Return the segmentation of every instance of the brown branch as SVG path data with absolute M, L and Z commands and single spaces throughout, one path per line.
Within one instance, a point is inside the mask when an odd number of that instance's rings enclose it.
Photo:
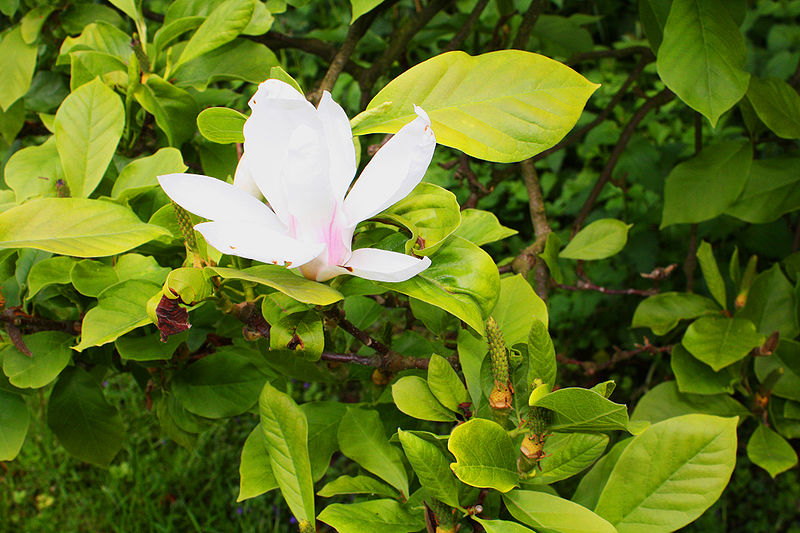
M 358 328 L 346 319 L 344 311 L 337 308 L 332 308 L 324 313 L 326 317 L 339 326 L 366 346 L 371 348 L 383 356 L 390 355 L 391 349 L 379 341 L 373 338 L 367 333 Z
M 545 5 L 545 0 L 533 0 L 526 11 L 520 24 L 516 35 L 511 48 L 525 50 L 530 39 L 530 36 L 541 13 Z
M 535 291 L 544 301 L 547 297 L 547 292 L 549 281 L 549 275 L 546 264 L 537 256 L 544 248 L 548 236 L 552 230 L 547 219 L 543 195 L 536 170 L 532 159 L 527 159 L 520 163 L 522 173 L 529 199 L 529 209 L 535 237 L 535 242 L 520 253 L 512 264 L 512 268 L 526 277 L 529 270 L 534 267 L 535 285 Z
M 473 27 L 488 4 L 490 0 L 479 0 L 465 22 L 447 46 L 442 51 L 442 53 L 459 49 L 468 36 Z
M 76 335 L 80 334 L 81 328 L 81 321 L 64 321 L 52 320 L 34 316 L 24 313 L 17 308 L 10 308 L 0 314 L 0 322 L 9 324 L 25 332 L 52 331 L 62 331 L 72 335 Z
M 611 178 L 616 165 L 639 124 L 649 112 L 674 98 L 674 93 L 666 88 L 649 99 L 639 108 L 625 127 L 613 151 L 593 188 L 575 220 L 572 230 L 573 235 L 580 229 L 583 223 L 590 213 L 604 186 Z
M 583 136 L 606 120 L 613 110 L 621 101 L 634 81 L 638 78 L 641 73 L 648 64 L 655 60 L 654 55 L 644 55 L 637 65 L 631 72 L 622 85 L 612 98 L 608 105 L 597 115 L 593 121 L 572 133 L 556 145 L 540 153 L 533 157 L 534 162 L 541 160 L 558 151 L 564 149 L 580 140 Z
M 453 0 L 431 0 L 417 15 L 394 31 L 389 39 L 389 45 L 382 55 L 367 69 L 357 76 L 362 93 L 362 107 L 366 107 L 371 97 L 371 89 L 380 76 L 390 67 L 393 62 L 399 58 L 406 49 L 409 42 L 437 13 L 455 1 Z
M 575 55 L 568 59 L 565 63 L 569 65 L 591 60 L 607 58 L 620 58 L 641 54 L 644 56 L 654 56 L 649 47 L 645 46 L 632 46 L 624 48 L 607 50 L 600 50 L 581 53 Z
M 470 193 L 468 198 L 461 207 L 462 210 L 469 208 L 475 208 L 479 199 L 491 192 L 479 181 L 477 176 L 470 166 L 469 157 L 465 154 L 461 153 L 458 158 L 458 166 L 455 175 L 456 179 L 466 180 Z
M 324 91 L 331 91 L 335 84 L 339 76 L 347 64 L 358 43 L 368 30 L 378 15 L 384 10 L 394 3 L 397 0 L 387 1 L 367 13 L 359 17 L 349 28 L 345 40 L 339 48 L 334 57 L 325 75 L 322 80 L 318 89 L 313 94 L 310 99 L 313 104 L 317 105 L 322 97 Z
M 559 284 L 554 284 L 554 287 L 565 290 L 572 291 L 593 291 L 605 294 L 631 295 L 635 295 L 648 297 L 658 293 L 658 289 L 653 288 L 649 289 L 636 289 L 632 288 L 624 289 L 612 289 L 600 286 L 599 286 L 588 280 L 583 279 L 579 279 L 573 287 L 573 285 Z
M 251 40 L 264 44 L 272 50 L 289 49 L 295 49 L 318 56 L 328 62 L 332 62 L 339 51 L 337 47 L 319 39 L 296 37 L 273 31 L 269 31 L 261 36 L 243 36 Z M 351 61 L 346 61 L 342 68 L 346 72 L 356 78 L 360 77 L 363 73 L 365 69 Z
M 672 351 L 673 345 L 661 347 L 650 344 L 649 340 L 645 337 L 642 344 L 636 344 L 634 349 L 630 350 L 622 350 L 615 346 L 615 353 L 608 360 L 601 363 L 597 363 L 593 361 L 584 361 L 566 357 L 562 354 L 557 354 L 556 359 L 561 364 L 567 364 L 576 365 L 580 367 L 586 376 L 590 376 L 602 371 L 613 368 L 616 364 L 630 359 L 641 353 L 659 354 Z

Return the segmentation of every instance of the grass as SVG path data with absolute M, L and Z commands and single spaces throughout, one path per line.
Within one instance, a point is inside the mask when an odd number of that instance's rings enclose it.
M 145 410 L 142 393 L 124 378 L 109 386 L 108 397 L 127 405 L 122 417 L 128 425 L 128 435 L 123 448 L 108 469 L 91 466 L 71 458 L 58 444 L 40 416 L 36 416 L 20 455 L 15 461 L 0 464 L 0 531 L 29 532 L 52 531 L 54 527 L 66 532 L 216 532 L 251 531 L 280 532 L 295 530 L 289 525 L 290 517 L 277 491 L 242 503 L 236 503 L 239 487 L 238 463 L 241 446 L 257 420 L 250 414 L 224 422 L 199 436 L 193 449 L 187 450 L 162 437 L 156 417 Z

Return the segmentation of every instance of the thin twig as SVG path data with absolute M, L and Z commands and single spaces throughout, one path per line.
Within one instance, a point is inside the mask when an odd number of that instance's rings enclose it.
M 465 22 L 447 46 L 442 51 L 442 53 L 459 49 L 470 33 L 473 27 L 488 4 L 490 0 L 479 0 Z
M 642 344 L 636 344 L 634 349 L 630 350 L 622 350 L 615 346 L 615 352 L 608 360 L 601 363 L 597 363 L 593 361 L 584 361 L 567 357 L 562 354 L 557 354 L 556 358 L 559 363 L 569 365 L 577 365 L 582 369 L 585 375 L 590 376 L 602 371 L 610 369 L 619 363 L 630 359 L 641 353 L 659 354 L 672 351 L 673 345 L 661 347 L 650 344 L 649 340 L 645 337 Z
M 639 108 L 625 127 L 611 155 L 599 177 L 573 224 L 572 232 L 573 236 L 581 227 L 583 223 L 590 213 L 605 184 L 611 179 L 614 169 L 639 124 L 650 111 L 673 99 L 675 94 L 666 88 L 649 99 Z
M 514 49 L 525 50 L 530 39 L 530 36 L 539 17 L 545 5 L 545 0 L 533 0 L 529 6 L 523 17 L 512 45 Z
M 329 62 L 333 61 L 336 56 L 338 51 L 337 47 L 319 39 L 296 37 L 273 31 L 269 31 L 261 36 L 243 36 L 251 40 L 264 44 L 272 50 L 289 49 L 297 49 L 317 56 Z M 346 72 L 356 78 L 362 75 L 365 69 L 351 61 L 346 61 L 342 68 L 344 72 Z
M 575 285 L 559 284 L 554 285 L 555 288 L 571 291 L 590 291 L 599 292 L 605 294 L 630 295 L 635 295 L 648 297 L 659 293 L 658 289 L 653 288 L 649 289 L 636 289 L 632 288 L 622 289 L 612 289 L 596 285 L 592 282 L 584 279 L 579 279 Z
M 648 46 L 632 46 L 624 48 L 607 50 L 600 50 L 581 53 L 574 55 L 565 62 L 568 65 L 573 65 L 585 61 L 607 58 L 620 58 L 640 54 L 653 56 L 652 52 Z
M 361 16 L 350 26 L 345 40 L 334 56 L 327 71 L 320 84 L 319 88 L 315 91 L 310 99 L 313 104 L 317 105 L 322 97 L 324 91 L 331 91 L 333 88 L 337 79 L 347 64 L 358 43 L 368 30 L 378 15 L 396 1 L 396 0 L 386 2 L 367 13 Z

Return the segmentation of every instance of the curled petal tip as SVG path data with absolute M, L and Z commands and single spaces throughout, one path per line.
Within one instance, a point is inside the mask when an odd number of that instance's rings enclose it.
M 421 118 L 429 125 L 431 124 L 430 118 L 429 117 L 427 113 L 420 107 L 416 105 L 414 105 L 414 110 L 417 115 Z
M 258 85 L 258 89 L 248 103 L 251 109 L 255 109 L 259 101 L 274 99 L 279 100 L 304 100 L 304 96 L 297 91 L 292 85 L 277 79 L 268 79 Z

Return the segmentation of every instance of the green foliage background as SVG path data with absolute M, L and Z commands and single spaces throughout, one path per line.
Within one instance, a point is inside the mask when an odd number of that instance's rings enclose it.
M 481 221 L 470 231 L 464 221 L 481 213 L 462 211 L 462 225 L 443 247 L 420 251 L 406 233 L 385 246 L 452 258 L 450 265 L 465 264 L 455 243 L 483 246 L 503 272 L 520 273 L 548 304 L 543 314 L 558 357 L 558 385 L 588 388 L 613 379 L 615 402 L 628 405 L 633 420 L 658 420 L 691 412 L 741 417 L 736 470 L 724 494 L 686 531 L 799 531 L 796 440 L 800 435 L 800 159 L 796 152 L 800 129 L 800 0 L 661 0 L 576 2 L 535 0 L 325 1 L 182 1 L 44 2 L 0 0 L 0 150 L 4 170 L 0 191 L 0 288 L 5 301 L 0 406 L 9 413 L 24 397 L 32 422 L 19 457 L 0 464 L 0 519 L 8 530 L 39 531 L 59 522 L 65 530 L 151 531 L 294 531 L 280 491 L 239 503 L 238 461 L 245 440 L 259 418 L 253 405 L 266 375 L 276 375 L 294 401 L 373 402 L 386 428 L 444 431 L 435 421 L 456 415 L 408 412 L 398 391 L 423 383 L 424 372 L 374 374 L 371 367 L 275 367 L 241 337 L 242 321 L 217 316 L 210 304 L 192 311 L 193 330 L 161 346 L 146 310 L 147 301 L 181 263 L 182 235 L 154 175 L 187 170 L 229 180 L 236 169 L 243 115 L 210 107 L 244 111 L 257 83 L 271 76 L 294 81 L 313 98 L 339 49 L 353 46 L 329 89 L 354 121 L 364 161 L 402 117 L 400 111 L 380 104 L 425 87 L 423 77 L 391 82 L 409 68 L 453 48 L 476 55 L 515 47 L 555 58 L 599 86 L 578 118 L 581 102 L 564 104 L 579 122 L 563 141 L 540 153 L 527 147 L 499 155 L 475 138 L 438 147 L 425 181 L 443 221 L 454 209 L 432 184 L 452 191 L 461 207 L 492 212 L 500 223 Z M 342 307 L 351 323 L 405 356 L 448 355 L 463 345 L 458 321 L 398 285 L 379 305 L 340 279 L 332 284 L 348 296 Z M 318 318 L 307 305 L 285 298 L 287 280 L 267 268 L 270 289 L 243 283 L 235 287 L 266 296 L 263 312 L 273 327 L 270 345 L 277 349 L 281 311 L 312 313 L 299 319 L 312 330 Z M 105 424 L 94 452 L 68 426 L 73 397 L 89 403 Z M 237 376 L 230 404 L 199 401 L 190 391 L 193 380 L 209 379 L 222 368 Z M 313 360 L 332 347 L 368 357 L 375 353 L 334 328 L 303 357 Z M 52 354 L 52 364 L 22 385 L 18 333 L 29 348 Z M 500 76 L 484 83 L 509 88 L 524 64 L 506 59 Z M 355 463 L 336 453 L 326 478 L 363 473 Z M 485 317 L 477 298 L 458 316 L 479 332 Z M 304 303 L 329 304 L 323 288 L 294 287 Z M 65 235 L 100 229 L 89 241 L 63 249 Z M 579 481 L 574 476 L 552 485 L 564 498 L 572 495 Z M 358 236 L 365 247 L 387 237 L 379 226 Z M 456 226 L 449 221 L 426 232 L 444 241 Z M 386 212 L 405 221 L 420 199 Z M 65 221 L 58 238 L 41 245 L 41 234 L 54 231 L 53 219 Z M 480 363 L 469 393 L 491 381 Z M 175 275 L 173 287 L 208 289 Z M 101 229 L 114 226 L 122 234 L 110 240 Z M 222 349 L 208 333 L 235 342 Z M 214 354 L 198 366 L 191 353 Z M 242 275 L 215 271 L 229 283 Z M 84 226 L 66 224 L 81 211 Z M 407 380 L 393 391 L 383 380 Z M 114 261 L 73 258 L 113 255 Z M 112 319 L 118 300 L 128 305 Z M 183 302 L 204 300 L 197 292 Z M 486 507 L 500 509 L 499 496 Z M 71 194 L 70 205 L 55 198 Z

